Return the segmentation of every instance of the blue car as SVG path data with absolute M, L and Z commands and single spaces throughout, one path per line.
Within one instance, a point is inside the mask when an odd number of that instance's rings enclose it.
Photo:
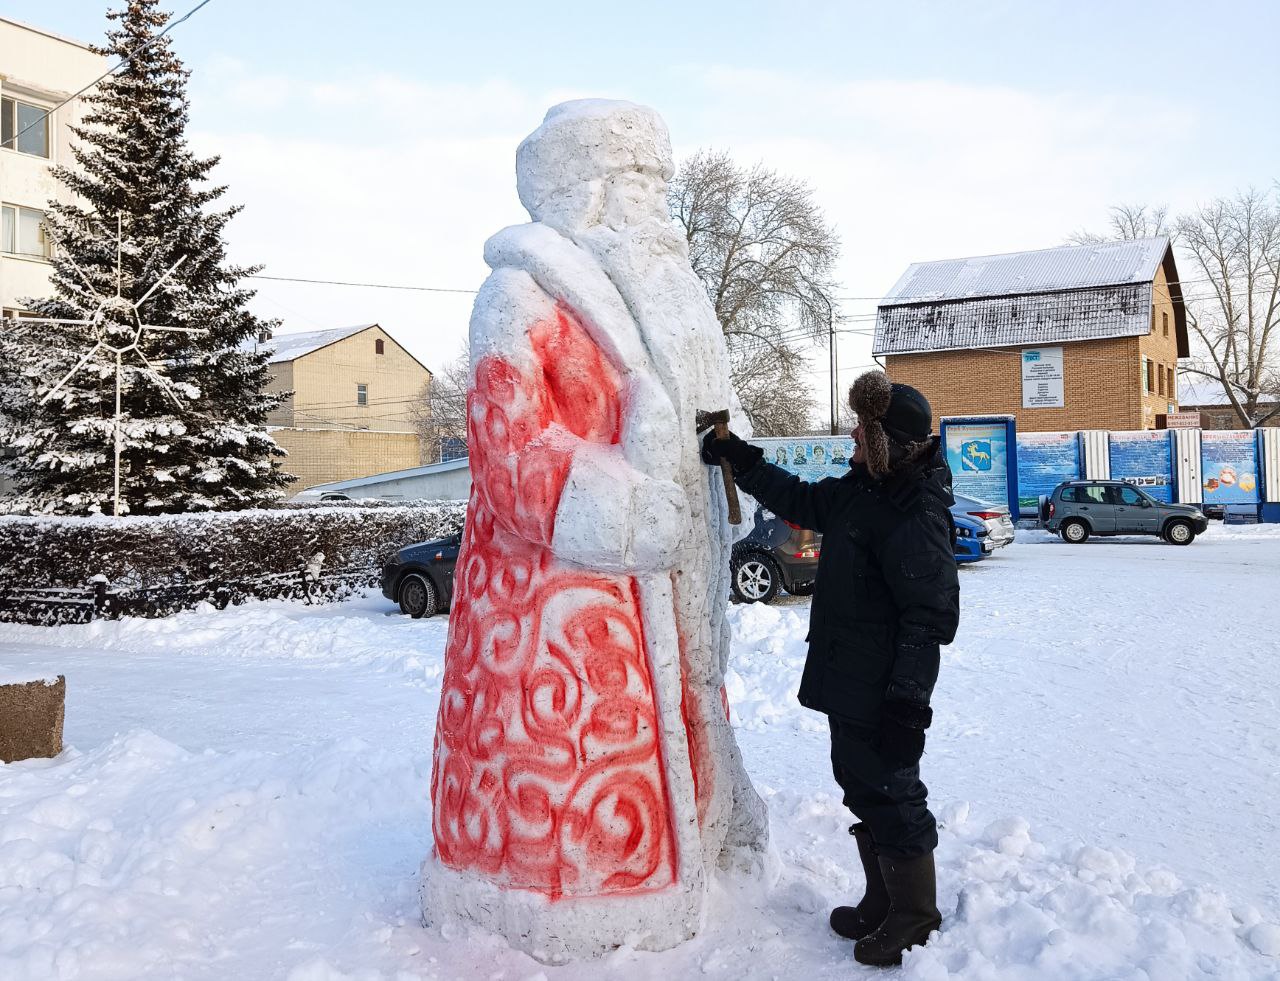
M 989 532 L 985 523 L 966 514 L 953 509 L 952 514 L 956 527 L 957 534 L 955 546 L 955 557 L 957 562 L 970 562 L 979 561 L 987 557 L 993 552 L 994 546 L 989 539 Z

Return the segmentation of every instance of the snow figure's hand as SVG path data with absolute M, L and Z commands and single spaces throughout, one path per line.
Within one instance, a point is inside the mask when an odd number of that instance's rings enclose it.
M 629 551 L 636 570 L 654 571 L 670 568 L 676 564 L 676 553 L 683 543 L 689 540 L 691 518 L 686 494 L 675 482 L 645 477 L 635 488 L 632 501 L 631 541 Z
M 652 572 L 675 565 L 675 550 L 686 537 L 690 525 L 689 508 L 683 491 L 672 481 L 648 477 L 625 462 L 615 448 L 580 445 L 575 453 L 558 505 L 551 548 L 561 558 L 587 567 L 620 572 Z

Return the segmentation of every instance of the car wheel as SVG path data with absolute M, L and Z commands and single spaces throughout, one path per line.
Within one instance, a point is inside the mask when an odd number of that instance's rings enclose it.
M 1164 539 L 1171 544 L 1183 546 L 1190 544 L 1196 537 L 1195 532 L 1189 523 L 1181 520 L 1175 520 L 1168 524 L 1164 532 Z
M 794 583 L 788 590 L 792 595 L 805 597 L 813 595 L 816 585 L 816 580 L 804 583 Z
M 398 602 L 402 612 L 416 619 L 431 616 L 437 611 L 437 599 L 435 586 L 428 577 L 419 573 L 409 573 L 402 579 L 397 592 Z
M 1069 520 L 1062 525 L 1060 533 L 1064 541 L 1073 544 L 1080 544 L 1087 541 L 1090 533 L 1088 526 L 1081 520 Z
M 734 595 L 739 602 L 752 603 L 758 602 L 769 603 L 775 598 L 780 587 L 781 576 L 777 564 L 770 558 L 760 553 L 749 552 L 734 559 L 731 564 L 731 587 Z

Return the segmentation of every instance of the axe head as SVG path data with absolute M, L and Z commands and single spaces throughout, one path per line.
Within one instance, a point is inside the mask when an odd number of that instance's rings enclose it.
M 729 410 L 697 410 L 695 420 L 695 429 L 700 432 L 716 425 L 728 425 L 730 417 Z

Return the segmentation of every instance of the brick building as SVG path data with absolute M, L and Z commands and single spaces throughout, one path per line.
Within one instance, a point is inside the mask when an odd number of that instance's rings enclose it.
M 936 416 L 1012 414 L 1022 431 L 1064 431 L 1086 429 L 1138 430 L 1156 428 L 1156 415 L 1177 410 L 1176 360 L 1189 354 L 1185 311 L 1172 250 L 1166 238 L 1153 238 L 1001 255 L 912 264 L 878 308 L 872 353 L 883 358 L 890 378 L 916 386 L 930 398 Z
M 284 402 L 267 417 L 274 438 L 289 454 L 284 468 L 299 478 L 292 488 L 295 492 L 319 484 L 416 467 L 422 463 L 421 444 L 414 422 L 414 407 L 423 401 L 432 373 L 376 324 L 261 337 L 249 343 L 270 349 L 272 378 L 267 387 L 268 392 L 289 392 Z

